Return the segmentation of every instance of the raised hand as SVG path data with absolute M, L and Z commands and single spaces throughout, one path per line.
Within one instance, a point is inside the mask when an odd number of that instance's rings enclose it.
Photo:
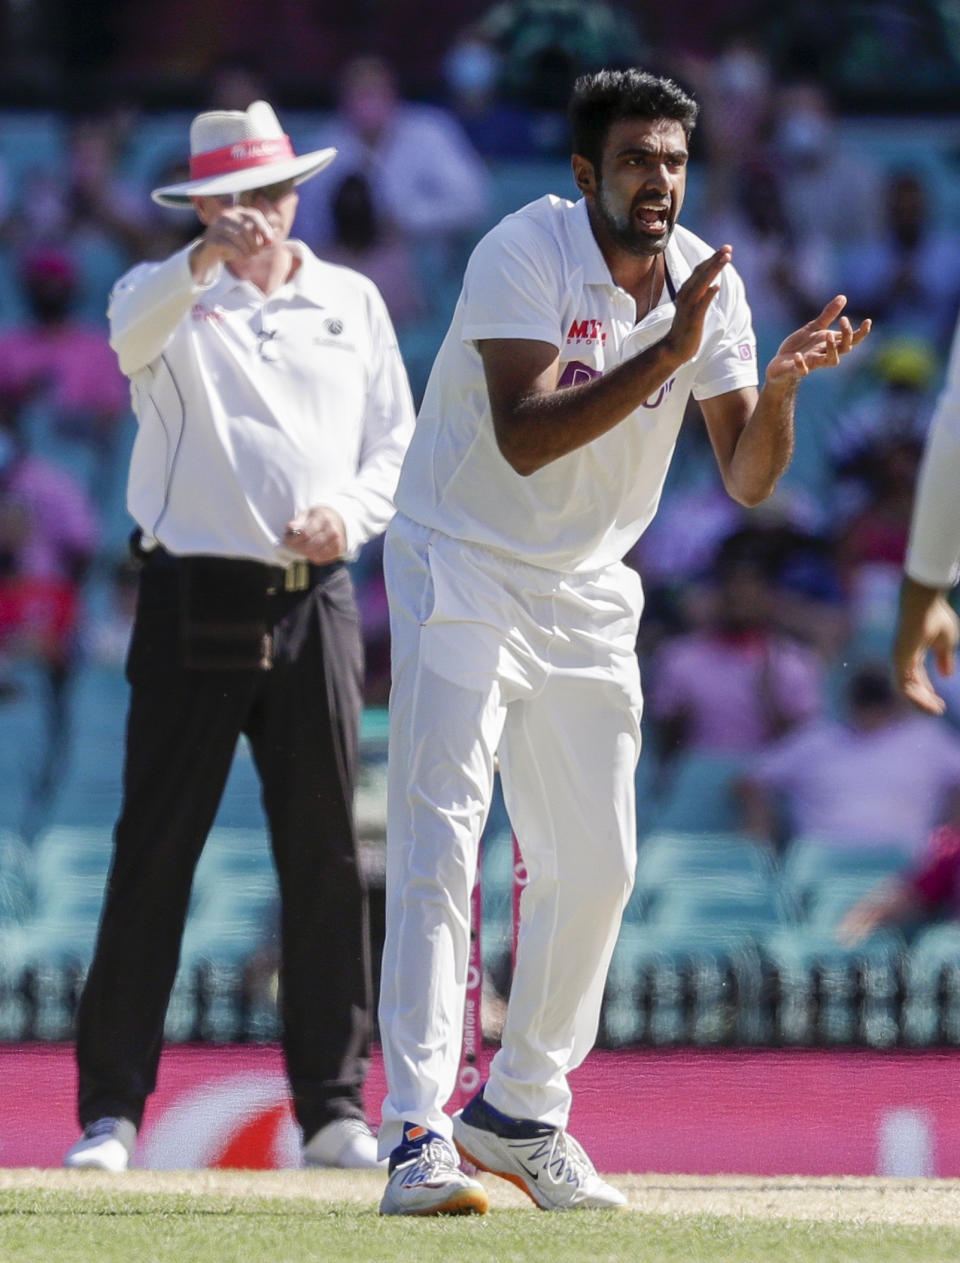
M 251 206 L 235 206 L 222 211 L 214 221 L 208 225 L 201 239 L 207 257 L 225 262 L 249 257 L 274 244 L 276 234 L 264 215 L 258 208 Z
M 767 367 L 766 378 L 767 382 L 784 383 L 790 380 L 798 381 L 817 368 L 837 366 L 841 358 L 866 338 L 872 326 L 871 319 L 864 319 L 855 331 L 849 319 L 841 314 L 847 302 L 845 295 L 836 295 L 817 316 L 785 339 Z M 830 326 L 839 319 L 836 330 Z

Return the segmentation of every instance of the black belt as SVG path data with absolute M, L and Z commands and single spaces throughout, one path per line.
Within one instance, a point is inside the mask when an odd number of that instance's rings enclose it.
M 204 555 L 203 560 L 208 566 L 222 563 L 224 572 L 244 573 L 250 576 L 262 575 L 264 592 L 271 596 L 283 593 L 297 593 L 307 591 L 333 573 L 344 568 L 346 563 L 340 560 L 322 564 L 317 564 L 302 560 L 295 561 L 286 566 L 273 565 L 252 560 Z M 131 550 L 135 558 L 143 563 L 176 569 L 195 555 L 179 556 L 171 553 L 159 544 L 150 549 L 143 549 L 141 533 L 135 532 L 131 539 Z

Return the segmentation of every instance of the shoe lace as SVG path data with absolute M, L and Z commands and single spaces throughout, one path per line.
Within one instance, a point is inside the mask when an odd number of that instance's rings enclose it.
M 422 1146 L 419 1158 L 420 1163 L 445 1172 L 452 1172 L 458 1170 L 458 1163 L 455 1155 L 449 1144 L 441 1139 L 435 1139 L 427 1142 Z
M 546 1165 L 557 1180 L 565 1180 L 576 1183 L 581 1183 L 597 1173 L 594 1165 L 579 1142 L 565 1131 L 558 1129 L 555 1133 Z

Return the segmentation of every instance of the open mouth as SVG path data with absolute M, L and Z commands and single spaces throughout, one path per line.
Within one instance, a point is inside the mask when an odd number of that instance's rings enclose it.
M 650 203 L 641 203 L 636 206 L 635 211 L 636 217 L 643 228 L 652 233 L 661 234 L 667 231 L 668 225 L 668 207 L 662 204 Z

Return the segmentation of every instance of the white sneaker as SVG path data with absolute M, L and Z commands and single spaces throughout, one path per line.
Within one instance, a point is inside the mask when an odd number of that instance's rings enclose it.
M 531 1120 L 513 1119 L 485 1103 L 482 1090 L 467 1105 L 453 1116 L 454 1139 L 461 1154 L 478 1168 L 500 1176 L 520 1187 L 541 1208 L 555 1210 L 620 1208 L 626 1205 L 625 1195 L 601 1178 L 580 1144 L 565 1131 Z
M 380 1160 L 377 1154 L 377 1140 L 364 1120 L 356 1117 L 345 1117 L 331 1122 L 316 1132 L 303 1149 L 303 1165 L 311 1167 L 332 1167 L 350 1169 L 363 1169 L 386 1168 L 386 1159 Z
M 70 1148 L 64 1159 L 64 1166 L 69 1168 L 94 1169 L 117 1173 L 121 1173 L 127 1170 L 136 1145 L 137 1129 L 129 1119 L 115 1117 L 105 1117 L 88 1124 L 79 1140 Z
M 407 1123 L 404 1127 L 403 1142 L 391 1153 L 389 1178 L 380 1206 L 380 1213 L 386 1215 L 429 1215 L 486 1213 L 489 1204 L 486 1192 L 481 1184 L 460 1171 L 456 1152 L 447 1140 L 426 1128 Z

